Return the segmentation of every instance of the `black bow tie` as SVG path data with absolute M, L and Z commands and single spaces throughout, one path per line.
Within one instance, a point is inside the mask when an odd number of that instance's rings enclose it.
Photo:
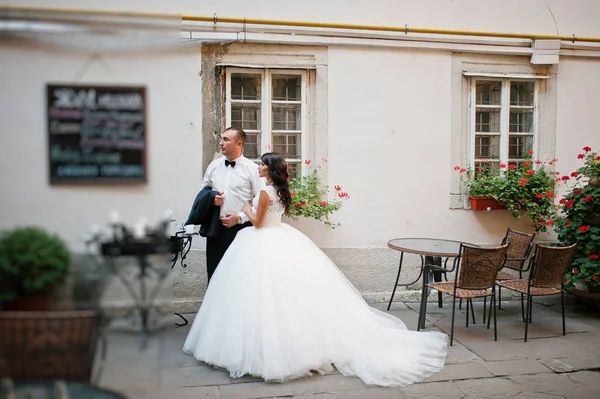
M 231 166 L 232 168 L 235 167 L 236 161 L 233 161 L 225 160 L 225 166 L 228 167 L 226 166 Z

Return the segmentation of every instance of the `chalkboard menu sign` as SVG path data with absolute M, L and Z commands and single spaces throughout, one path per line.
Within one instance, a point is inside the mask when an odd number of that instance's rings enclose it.
M 147 178 L 146 163 L 146 100 L 144 87 L 118 87 L 48 84 L 47 89 L 47 112 L 49 156 L 49 175 L 51 184 L 76 183 L 145 183 Z

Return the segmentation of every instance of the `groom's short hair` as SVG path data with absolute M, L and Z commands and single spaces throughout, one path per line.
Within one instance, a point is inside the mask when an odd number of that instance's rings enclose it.
M 243 143 L 241 144 L 245 144 L 246 138 L 246 134 L 243 129 L 235 127 L 228 127 L 224 132 L 230 131 L 234 133 L 235 133 L 237 139 Z

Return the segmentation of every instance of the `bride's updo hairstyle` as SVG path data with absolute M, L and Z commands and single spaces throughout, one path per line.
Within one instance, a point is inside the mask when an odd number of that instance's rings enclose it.
M 285 208 L 285 213 L 287 213 L 291 205 L 291 195 L 288 180 L 289 177 L 287 164 L 284 158 L 278 153 L 271 152 L 273 153 L 266 153 L 261 156 L 261 162 L 268 167 L 269 175 L 281 201 Z

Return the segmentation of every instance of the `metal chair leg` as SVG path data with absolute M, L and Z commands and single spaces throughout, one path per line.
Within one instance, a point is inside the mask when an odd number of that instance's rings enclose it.
M 471 311 L 473 325 L 474 324 L 476 323 L 474 311 L 474 307 L 473 304 L 472 299 L 469 299 L 469 300 L 471 303 L 470 307 Z
M 453 344 L 454 327 L 455 321 L 455 307 L 456 297 L 454 296 L 453 295 L 452 312 L 451 329 L 450 342 L 450 346 L 454 345 Z
M 463 309 L 462 308 L 462 298 L 460 298 L 459 301 L 459 310 Z
M 490 327 L 490 325 L 492 314 L 492 307 L 495 307 L 495 292 L 493 292 L 493 298 L 490 299 L 490 301 L 488 313 L 487 326 L 488 331 Z
M 527 342 L 528 331 L 528 327 L 530 319 L 530 315 L 532 310 L 531 305 L 531 297 L 529 294 L 527 297 L 527 309 L 525 321 L 526 325 L 525 324 L 525 329 L 524 342 Z
M 487 297 L 484 297 L 483 312 L 483 324 L 485 324 L 486 320 L 486 311 Z
M 466 304 L 466 326 L 468 329 L 469 323 L 469 315 L 470 301 L 467 297 Z
M 565 307 L 564 294 L 564 290 L 562 286 L 561 288 L 561 300 L 562 316 L 562 320 L 563 336 L 567 335 L 566 334 L 565 317 Z
M 494 307 L 493 305 L 492 308 L 493 308 L 494 324 L 494 340 L 497 341 L 497 326 L 496 307 L 494 302 Z M 491 299 L 491 301 L 495 302 L 495 294 L 493 295 L 493 299 Z
M 501 286 L 498 286 L 498 309 L 502 310 L 501 303 Z

